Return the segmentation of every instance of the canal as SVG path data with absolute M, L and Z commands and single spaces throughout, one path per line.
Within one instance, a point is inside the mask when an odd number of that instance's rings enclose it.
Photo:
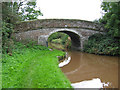
M 67 77 L 71 82 L 72 83 L 71 85 L 75 88 L 118 88 L 118 57 L 111 56 L 107 56 L 97 55 L 85 53 L 78 51 L 69 51 L 71 52 L 67 52 L 67 56 L 64 60 L 60 61 L 59 66 L 60 67 L 62 71 Z

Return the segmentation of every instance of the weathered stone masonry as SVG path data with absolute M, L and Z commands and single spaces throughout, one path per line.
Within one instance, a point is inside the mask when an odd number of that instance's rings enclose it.
M 46 46 L 46 42 L 49 36 L 54 33 L 57 32 L 62 32 L 67 34 L 71 37 L 72 43 L 72 48 L 83 49 L 84 42 L 88 40 L 89 36 L 90 36 L 96 33 L 102 33 L 104 32 L 104 28 L 100 24 L 91 22 L 89 21 L 77 20 L 61 19 L 43 19 L 41 20 L 29 21 L 16 24 L 14 30 L 15 30 L 15 34 L 13 35 L 17 41 L 30 41 L 28 40 L 37 41 L 38 43 L 38 44 Z

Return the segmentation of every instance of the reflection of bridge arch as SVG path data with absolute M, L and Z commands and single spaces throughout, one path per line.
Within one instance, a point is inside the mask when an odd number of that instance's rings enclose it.
M 81 40 L 80 40 L 82 36 L 82 35 L 77 32 L 77 31 L 70 29 L 59 29 L 55 30 L 49 33 L 49 34 L 47 39 L 47 41 L 50 36 L 51 35 L 57 32 L 61 32 L 66 34 L 70 36 L 72 45 L 71 47 L 75 49 L 80 49 L 81 45 Z

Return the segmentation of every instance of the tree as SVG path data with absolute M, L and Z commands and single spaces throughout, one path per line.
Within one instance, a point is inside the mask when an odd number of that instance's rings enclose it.
M 40 15 L 44 16 L 43 15 L 40 10 L 41 9 L 37 9 L 36 2 L 26 2 L 26 0 L 24 0 L 24 1 L 19 3 L 18 6 L 19 6 L 19 10 L 18 10 L 20 17 L 21 15 L 21 19 L 22 21 L 26 20 L 30 20 L 37 19 L 38 16 Z
M 2 30 L 2 45 L 3 49 L 2 50 L 6 52 L 6 50 L 8 54 L 10 50 L 10 53 L 11 51 L 11 46 L 14 46 L 12 45 L 13 43 L 13 39 L 12 41 L 11 36 L 13 32 L 13 27 L 15 23 L 21 21 L 30 20 L 37 19 L 38 16 L 43 14 L 41 12 L 39 9 L 37 11 L 36 6 L 36 2 L 31 2 L 24 0 L 19 0 L 16 2 L 2 2 L 2 27 L 3 25 Z
M 120 24 L 120 2 L 103 2 L 101 6 L 103 11 L 105 12 L 104 16 L 100 19 L 99 18 L 99 23 L 102 23 L 103 24 L 105 28 L 107 33 L 105 34 L 97 34 L 93 35 L 90 37 L 89 38 L 87 43 L 85 43 L 84 47 L 84 51 L 90 53 L 100 54 L 111 55 L 120 55 L 120 46 L 119 48 L 120 38 L 119 40 L 120 36 L 120 26 L 119 28 Z M 96 22 L 95 20 L 94 22 Z
M 12 48 L 11 48 L 13 45 L 13 39 L 12 41 L 11 36 L 13 32 L 13 25 L 15 22 L 16 20 L 17 22 L 17 17 L 18 19 L 17 14 L 15 10 L 15 9 L 12 8 L 12 3 L 10 2 L 2 2 L 2 51 L 3 53 L 7 52 L 8 53 L 12 53 Z
M 36 18 L 40 15 L 43 15 L 40 10 L 41 9 L 37 9 L 36 2 L 32 2 L 24 0 L 19 0 L 16 2 L 3 2 L 2 5 L 2 16 L 4 21 L 10 23 L 16 23 L 16 21 L 22 21 L 29 20 L 38 19 Z
M 101 6 L 103 11 L 105 12 L 105 14 L 102 18 L 101 20 L 100 18 L 100 21 L 103 25 L 104 23 L 104 26 L 109 35 L 113 36 L 114 37 L 120 37 L 120 26 L 119 28 L 120 24 L 120 2 L 103 2 Z

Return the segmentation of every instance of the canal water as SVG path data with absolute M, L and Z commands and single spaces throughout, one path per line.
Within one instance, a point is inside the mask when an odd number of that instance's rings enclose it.
M 118 57 L 110 56 L 106 56 L 90 54 L 77 51 L 70 51 L 72 52 L 67 52 L 67 56 L 64 60 L 60 61 L 59 66 L 61 69 L 71 82 L 72 83 L 71 85 L 75 88 L 118 88 Z

